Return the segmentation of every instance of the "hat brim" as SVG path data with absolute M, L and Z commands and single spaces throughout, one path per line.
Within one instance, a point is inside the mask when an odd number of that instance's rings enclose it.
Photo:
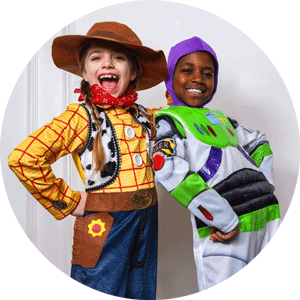
M 138 91 L 150 88 L 164 81 L 167 76 L 167 65 L 165 56 L 162 50 L 157 51 L 142 45 L 138 45 L 123 41 L 117 41 L 114 39 L 106 37 L 89 36 L 81 35 L 66 35 L 55 38 L 52 45 L 52 56 L 54 63 L 58 68 L 82 77 L 79 64 L 79 52 L 83 45 L 93 40 L 108 41 L 122 45 L 133 50 L 137 55 L 142 68 L 142 77 L 137 84 L 136 89 Z

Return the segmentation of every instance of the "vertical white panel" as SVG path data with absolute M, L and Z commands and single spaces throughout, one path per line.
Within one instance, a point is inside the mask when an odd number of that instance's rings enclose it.
M 26 210 L 27 212 L 27 197 L 29 197 L 28 192 L 26 191 L 21 183 L 9 168 L 7 163 L 7 159 L 12 150 L 27 136 L 27 117 L 26 113 L 27 105 L 27 69 L 25 69 L 20 76 L 13 90 L 6 108 L 1 135 L 1 164 L 6 191 L 11 206 L 17 219 L 24 230 L 26 231 L 27 223 Z
M 32 81 L 36 82 L 38 86 L 38 97 L 37 114 L 37 124 L 35 129 L 39 128 L 50 122 L 55 117 L 62 113 L 61 105 L 61 79 L 60 72 L 54 68 L 51 56 L 51 51 L 52 39 L 48 40 L 38 52 L 38 69 L 37 74 L 33 74 Z M 41 205 L 37 205 L 37 219 L 35 228 L 37 237 L 37 247 L 49 261 L 60 269 L 63 269 L 63 242 L 62 233 L 64 221 L 58 221 L 54 218 Z M 51 167 L 56 177 L 62 177 L 62 166 L 58 163 L 54 163 Z
M 26 107 L 27 111 L 26 116 L 27 120 L 26 125 L 26 134 L 27 136 L 37 129 L 38 125 L 38 94 L 39 88 L 37 79 L 39 75 L 38 72 L 38 53 L 36 53 L 27 66 L 27 105 Z M 28 193 L 26 193 L 26 233 L 35 246 L 37 244 L 37 201 Z
M 78 94 L 74 95 L 74 90 L 78 85 L 80 78 L 67 72 L 61 71 L 62 81 L 61 93 L 61 97 L 62 111 L 71 103 L 77 101 Z M 69 274 L 71 265 L 71 257 L 73 238 L 73 229 L 75 218 L 70 215 L 66 220 L 63 230 L 63 271 L 67 274 Z M 62 178 L 64 178 L 70 187 L 71 189 L 78 190 L 82 185 L 75 166 L 70 154 L 62 161 Z M 61 35 L 75 34 L 75 21 L 66 27 L 61 30 Z M 83 190 L 83 187 L 80 189 Z
M 8 194 L 13 209 L 19 222 L 32 242 L 49 261 L 65 273 L 70 274 L 73 233 L 74 217 L 70 216 L 61 221 L 55 220 L 24 188 L 7 166 L 7 158 L 11 151 L 24 139 L 33 132 L 63 112 L 70 103 L 77 102 L 77 96 L 73 92 L 80 82 L 80 78 L 60 70 L 54 66 L 51 56 L 51 48 L 53 39 L 51 39 L 35 54 L 26 67 L 15 87 L 5 114 L 2 136 L 5 146 L 1 157 L 3 169 L 6 175 L 4 179 Z M 70 154 L 52 165 L 53 172 L 56 176 L 64 179 L 73 190 L 84 190 Z M 58 35 L 74 34 L 75 22 L 60 31 Z M 10 134 L 13 127 L 15 134 Z
M 51 55 L 51 48 L 53 39 L 51 39 L 39 50 L 36 56 L 36 60 L 31 62 L 32 66 L 29 65 L 30 70 L 30 79 L 28 79 L 28 85 L 34 97 L 30 100 L 36 105 L 32 105 L 32 111 L 28 114 L 36 117 L 37 121 L 33 119 L 34 123 L 30 122 L 33 130 L 32 131 L 44 125 L 63 112 L 67 107 L 69 103 L 74 102 L 75 98 L 73 92 L 79 78 L 66 72 L 60 70 L 54 66 Z M 42 206 L 37 205 L 36 211 L 33 205 L 29 201 L 28 218 L 31 220 L 28 225 L 32 240 L 48 260 L 66 274 L 70 275 L 72 244 L 74 217 L 69 216 L 63 220 L 58 221 L 51 216 Z M 53 172 L 56 176 L 64 179 L 73 191 L 79 189 L 77 184 L 79 177 L 72 161 L 71 154 L 60 159 L 52 165 Z M 74 24 L 72 24 L 61 30 L 58 35 L 73 34 Z M 35 218 L 31 219 L 31 213 Z

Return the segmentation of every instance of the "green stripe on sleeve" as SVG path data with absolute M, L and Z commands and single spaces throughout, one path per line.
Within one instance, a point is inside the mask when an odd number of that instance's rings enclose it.
M 239 218 L 239 222 L 240 232 L 250 232 L 262 230 L 266 225 L 267 223 L 280 218 L 280 209 L 278 204 L 276 204 L 258 210 L 241 216 Z M 198 228 L 198 233 L 200 238 L 205 238 L 210 236 L 211 234 L 209 233 L 210 227 L 208 226 L 206 227 Z
M 264 157 L 272 154 L 272 151 L 269 144 L 267 143 L 265 143 L 257 148 L 251 156 L 251 157 L 258 167 L 261 163 Z
M 242 232 L 246 232 L 257 231 L 261 230 L 265 227 L 267 223 L 276 219 L 280 218 L 280 213 L 279 206 L 280 205 L 276 204 L 258 210 L 241 216 L 239 218 L 239 223 L 240 231 Z
M 185 178 L 171 193 L 172 196 L 180 203 L 184 206 L 187 207 L 194 197 L 203 191 L 209 189 L 211 189 L 204 181 L 199 174 L 195 173 L 192 173 L 192 174 Z

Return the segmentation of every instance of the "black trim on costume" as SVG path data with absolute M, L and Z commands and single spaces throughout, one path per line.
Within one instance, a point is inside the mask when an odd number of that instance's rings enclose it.
M 228 117 L 227 117 L 230 122 L 234 128 L 235 130 L 239 125 L 239 123 L 235 120 Z
M 88 134 L 87 139 L 85 145 L 82 150 L 81 149 L 78 153 L 79 157 L 82 155 L 89 146 L 91 142 L 92 128 L 92 119 L 89 111 L 86 104 L 85 103 L 81 103 L 83 104 L 80 104 L 86 111 L 88 118 Z
M 164 120 L 171 126 L 171 128 L 180 139 L 185 139 L 184 135 L 183 137 L 182 135 L 177 128 L 173 119 L 168 116 L 164 115 L 163 116 L 159 116 L 155 118 L 155 124 L 158 125 L 159 121 L 163 119 Z
M 138 113 L 137 117 L 133 112 L 134 117 L 138 118 L 140 117 L 144 117 L 142 118 L 146 119 L 146 123 L 144 124 L 151 132 L 151 124 L 149 120 L 144 116 L 143 116 L 141 112 L 143 111 L 147 116 L 148 114 L 148 113 L 145 107 L 139 104 L 135 103 L 135 105 L 137 108 Z M 129 112 L 131 112 L 132 113 L 130 109 L 129 108 Z
M 237 215 L 240 216 L 266 207 L 271 205 L 278 204 L 278 201 L 276 197 L 273 193 L 272 187 L 264 175 L 260 172 L 252 169 L 245 168 L 235 172 L 219 183 L 212 188 L 217 191 L 219 195 L 227 200 Z M 207 225 L 196 217 L 196 222 L 197 228 L 206 227 Z
M 261 146 L 265 144 L 269 144 L 270 143 L 266 140 L 259 142 L 255 147 L 249 154 L 250 156 Z
M 100 115 L 103 111 L 106 118 L 107 123 L 108 123 L 112 133 L 112 141 L 114 145 L 113 146 L 115 150 L 117 157 L 117 166 L 114 173 L 111 178 L 106 182 L 102 184 L 95 186 L 91 188 L 85 188 L 86 192 L 90 192 L 102 189 L 106 187 L 114 182 L 118 176 L 121 168 L 121 153 L 117 137 L 114 127 L 109 117 L 108 116 L 101 107 L 97 106 L 97 108 Z
M 162 135 L 162 137 L 158 139 L 155 140 L 155 145 L 161 141 L 166 139 L 170 139 L 174 140 L 174 134 L 165 134 L 167 135 Z
M 101 107 L 97 106 L 97 107 L 99 114 L 104 113 L 106 120 L 106 121 L 111 129 L 113 146 L 115 150 L 117 158 L 117 166 L 113 175 L 111 175 L 112 177 L 108 181 L 104 183 L 90 188 L 85 188 L 86 192 L 90 192 L 102 189 L 108 186 L 114 182 L 117 178 L 119 174 L 121 167 L 121 153 L 119 144 L 115 129 L 109 117 L 104 111 Z M 138 113 L 138 117 L 134 111 L 130 109 L 129 111 L 138 124 L 139 124 L 144 128 L 149 139 L 149 145 L 147 145 L 148 150 L 148 154 L 150 150 L 151 132 L 151 125 L 149 121 L 139 112 L 143 110 L 143 108 L 147 114 L 147 112 L 143 106 L 141 105 L 136 104 L 137 109 Z M 89 118 L 89 129 L 92 125 L 92 121 L 90 117 Z M 145 122 L 142 122 L 139 118 L 139 117 L 145 119 Z M 149 154 L 150 161 L 151 160 L 152 162 L 152 159 Z
M 250 157 L 256 150 L 257 150 L 257 148 L 264 144 L 267 144 L 265 143 L 269 144 L 270 143 L 266 140 L 259 142 L 250 153 L 248 153 Z M 234 128 L 235 129 L 239 126 L 241 125 L 235 120 L 228 117 L 227 117 L 230 122 Z
M 135 121 L 139 124 L 145 129 L 148 139 L 149 142 L 147 146 L 147 150 L 150 161 L 152 162 L 151 151 L 150 145 L 151 139 L 151 124 L 148 119 L 141 114 L 141 111 L 144 110 L 144 113 L 147 114 L 147 112 L 145 108 L 141 105 L 139 104 L 135 104 L 136 107 L 138 112 L 138 114 L 137 116 L 133 110 L 134 109 L 129 109 L 130 114 L 131 114 Z M 143 118 L 145 121 L 146 122 L 142 122 L 139 118 Z

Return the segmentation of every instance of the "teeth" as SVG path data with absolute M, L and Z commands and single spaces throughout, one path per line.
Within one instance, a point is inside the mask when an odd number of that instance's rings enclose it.
M 187 89 L 188 92 L 200 94 L 202 93 L 202 91 L 198 89 Z
M 116 75 L 112 75 L 108 74 L 106 75 L 102 75 L 98 78 L 101 80 L 108 79 L 113 79 L 117 80 L 118 79 Z

